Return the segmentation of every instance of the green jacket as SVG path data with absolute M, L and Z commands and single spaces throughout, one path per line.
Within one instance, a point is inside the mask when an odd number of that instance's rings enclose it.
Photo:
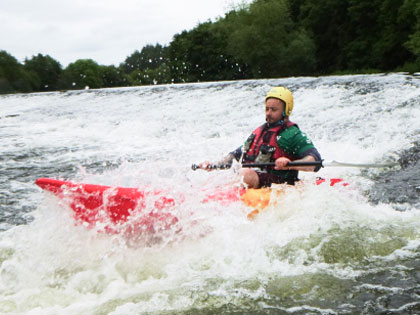
M 290 155 L 294 158 L 299 159 L 304 157 L 304 153 L 311 149 L 316 149 L 312 142 L 307 136 L 307 135 L 300 130 L 297 126 L 293 126 L 284 130 L 278 134 L 277 138 L 277 142 L 280 148 L 286 153 Z M 297 171 L 281 171 L 277 170 L 269 169 L 268 172 L 286 178 L 293 174 L 297 175 Z

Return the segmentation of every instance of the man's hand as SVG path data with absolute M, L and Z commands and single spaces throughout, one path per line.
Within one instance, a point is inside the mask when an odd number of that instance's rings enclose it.
M 214 169 L 208 167 L 212 164 L 208 161 L 205 161 L 199 164 L 200 169 L 202 169 L 207 171 L 211 171 Z
M 287 164 L 292 161 L 291 160 L 285 157 L 279 157 L 275 162 L 275 170 L 292 170 L 305 171 L 309 172 L 314 171 L 316 167 L 314 166 L 287 166 Z M 297 160 L 294 161 L 296 162 L 315 162 L 315 158 L 313 156 L 309 155 L 301 159 Z
M 285 157 L 281 157 L 276 160 L 275 161 L 275 165 L 274 169 L 277 170 L 287 170 L 292 169 L 286 165 L 290 162 L 291 162 L 291 160 Z
M 223 169 L 228 168 L 229 168 L 232 163 L 234 156 L 234 155 L 230 153 L 224 157 L 221 161 L 216 163 L 215 165 L 221 166 L 225 166 L 223 167 L 219 167 Z M 199 164 L 200 169 L 203 169 L 209 171 L 216 169 L 217 168 L 211 168 L 210 166 L 214 165 L 209 161 L 205 161 Z

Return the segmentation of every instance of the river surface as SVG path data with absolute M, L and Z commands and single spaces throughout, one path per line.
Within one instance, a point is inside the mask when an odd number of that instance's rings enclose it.
M 294 78 L 171 85 L 0 96 L 0 314 L 7 314 L 303 314 L 420 314 L 420 81 L 420 77 L 402 74 Z M 191 170 L 191 164 L 207 160 L 216 161 L 240 145 L 255 128 L 264 122 L 264 96 L 272 86 L 285 85 L 295 93 L 295 107 L 291 118 L 311 138 L 325 160 L 353 163 L 399 163 L 393 168 L 326 167 L 317 172 L 300 174 L 303 184 L 300 189 L 286 188 L 286 195 L 251 221 L 246 218 L 247 207 L 241 203 L 201 202 L 204 191 L 211 191 L 219 187 L 239 185 L 238 164 L 229 170 L 209 172 Z M 95 184 L 163 189 L 184 199 L 171 210 L 181 219 L 176 231 L 165 231 L 153 241 L 102 233 L 75 223 L 71 211 L 56 198 L 38 188 L 33 182 L 41 176 Z M 345 188 L 311 185 L 317 176 L 328 178 L 339 177 L 351 184 Z

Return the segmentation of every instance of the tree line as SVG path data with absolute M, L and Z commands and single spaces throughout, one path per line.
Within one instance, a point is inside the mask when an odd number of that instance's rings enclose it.
M 217 20 L 198 24 L 195 28 L 175 35 L 169 45 L 148 45 L 130 55 L 118 67 L 101 65 L 90 59 L 80 59 L 63 68 L 59 62 L 48 55 L 37 54 L 21 63 L 4 50 L 0 52 L 0 93 L 27 92 L 109 87 L 205 81 L 268 78 L 292 76 L 401 71 L 414 72 L 420 71 L 420 2 L 415 0 L 255 0 L 251 3 L 234 8 Z

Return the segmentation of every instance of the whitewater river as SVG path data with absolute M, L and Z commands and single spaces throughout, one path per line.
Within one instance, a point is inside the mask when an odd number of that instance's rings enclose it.
M 420 76 L 392 74 L 220 82 L 0 96 L 0 314 L 272 314 L 420 314 Z M 301 174 L 304 185 L 298 190 L 288 188 L 285 196 L 276 204 L 269 207 L 253 221 L 246 219 L 248 208 L 241 203 L 201 202 L 204 193 L 217 187 L 238 185 L 237 164 L 230 170 L 209 172 L 191 170 L 191 164 L 207 160 L 216 161 L 240 145 L 255 128 L 264 122 L 264 95 L 274 85 L 286 85 L 295 93 L 295 108 L 291 117 L 313 141 L 325 160 L 355 163 L 400 163 L 391 169 L 373 168 L 326 167 L 318 172 Z M 180 219 L 176 230 L 165 231 L 152 240 L 111 235 L 76 224 L 68 207 L 57 199 L 37 187 L 33 182 L 41 176 L 96 184 L 163 189 L 176 198 L 182 195 L 182 200 L 172 210 Z M 350 185 L 346 187 L 315 186 L 311 184 L 317 176 L 344 178 Z

